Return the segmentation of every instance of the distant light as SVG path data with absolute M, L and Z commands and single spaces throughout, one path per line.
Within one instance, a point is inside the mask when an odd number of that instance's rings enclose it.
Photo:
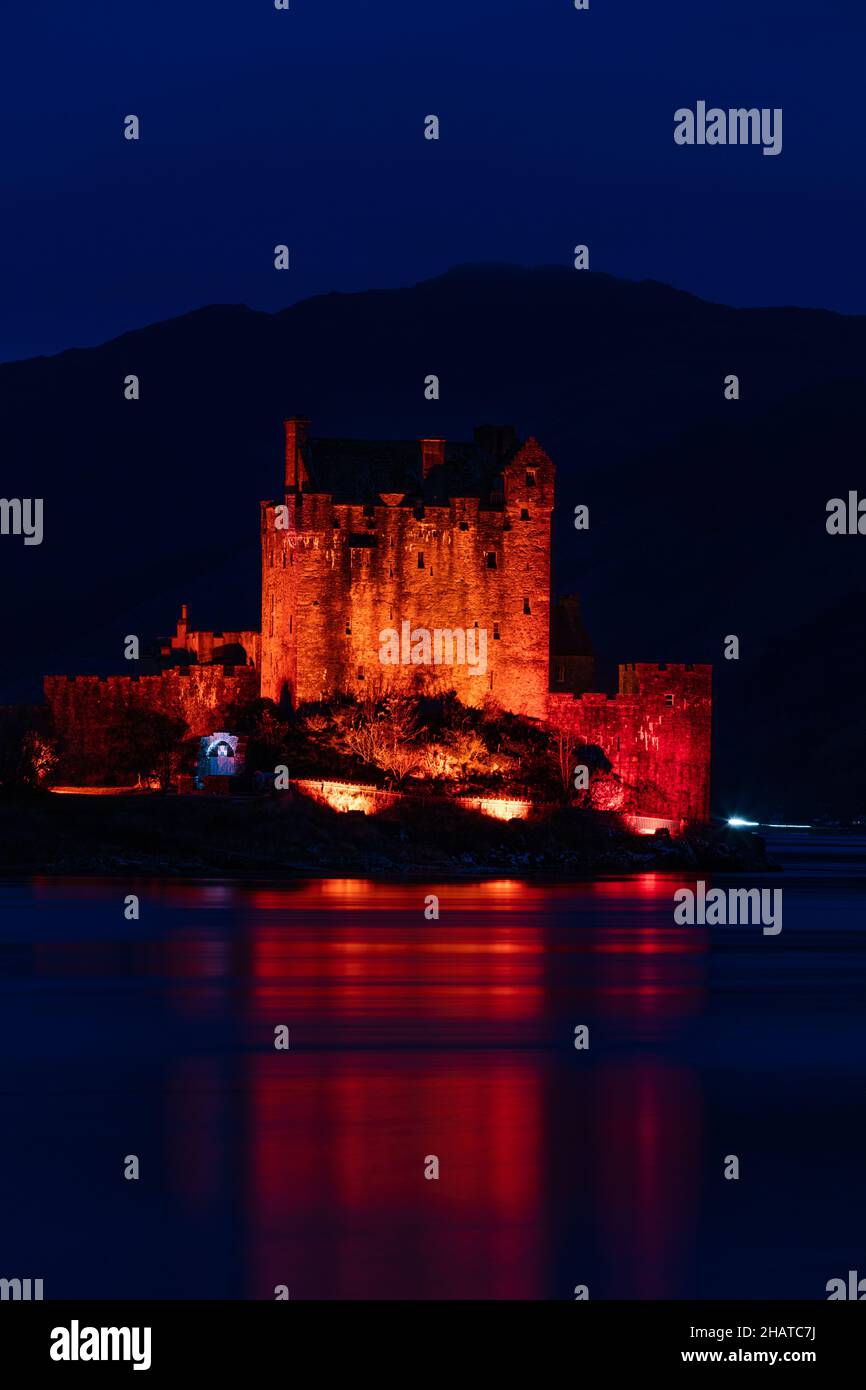
M 770 823 L 764 823 L 748 820 L 738 816 L 734 816 L 729 818 L 727 822 L 728 826 L 736 828 L 749 827 L 760 827 L 763 823 L 765 828 L 782 829 L 811 829 L 812 825 L 806 824 Z

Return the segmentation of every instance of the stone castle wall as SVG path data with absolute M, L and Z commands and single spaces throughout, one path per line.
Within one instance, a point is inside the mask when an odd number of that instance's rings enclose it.
M 614 697 L 590 693 L 577 697 L 552 693 L 549 698 L 549 721 L 552 727 L 569 733 L 584 744 L 600 747 L 623 786 L 610 809 L 690 823 L 709 819 L 711 735 L 711 666 L 698 666 L 637 664 L 620 666 L 620 692 Z
M 83 775 L 103 776 L 110 761 L 109 732 L 129 709 L 154 710 L 186 722 L 190 736 L 204 736 L 224 727 L 226 712 L 234 703 L 256 699 L 259 692 L 259 673 L 254 667 L 191 666 L 151 675 L 45 677 L 44 685 L 45 696 L 64 755 L 64 761 Z

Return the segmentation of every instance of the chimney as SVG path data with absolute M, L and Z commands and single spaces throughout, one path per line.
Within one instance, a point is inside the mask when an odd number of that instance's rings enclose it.
M 287 492 L 294 489 L 300 490 L 303 483 L 309 480 L 301 455 L 301 449 L 307 438 L 310 420 L 302 417 L 293 417 L 284 421 L 285 437 L 285 488 Z
M 438 438 L 429 438 L 420 440 L 422 451 L 422 476 L 425 480 L 434 467 L 444 464 L 446 439 Z
M 188 631 L 188 605 L 184 603 L 181 608 L 181 612 L 176 627 L 176 634 L 171 640 L 170 645 L 172 649 L 181 649 L 185 648 Z
M 511 425 L 482 425 L 474 428 L 474 439 L 476 444 L 498 459 L 503 459 L 517 449 L 519 441 L 515 427 Z

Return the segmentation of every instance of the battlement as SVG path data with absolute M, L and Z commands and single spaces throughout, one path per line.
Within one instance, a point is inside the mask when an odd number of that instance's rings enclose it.
M 156 672 L 101 675 L 88 674 L 66 675 L 49 675 L 44 677 L 43 686 L 46 694 L 68 687 L 122 691 L 133 686 L 152 689 L 178 687 L 184 684 L 202 688 L 221 686 L 228 682 L 235 682 L 245 685 L 256 685 L 255 673 L 246 667 L 238 668 L 231 664 L 213 664 L 208 666 L 190 665 L 170 668 Z

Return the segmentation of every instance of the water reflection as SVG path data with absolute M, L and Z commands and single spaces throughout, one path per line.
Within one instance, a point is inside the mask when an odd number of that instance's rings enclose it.
M 747 1270 L 725 1236 L 740 1218 L 754 1220 L 753 1195 L 734 1207 L 719 1176 L 722 1156 L 735 1139 L 754 1164 L 779 1165 L 772 1115 L 766 1118 L 767 1071 L 778 1081 L 796 1069 L 789 1036 L 767 1027 L 768 1000 L 796 996 L 807 960 L 784 943 L 771 960 L 761 940 L 675 927 L 670 902 L 679 880 L 653 873 L 634 880 L 579 884 L 384 884 L 340 879 L 273 885 L 43 881 L 0 889 L 0 1047 L 8 1116 L 15 1139 L 0 1159 L 8 1257 L 32 1268 L 34 1240 L 57 1295 L 272 1298 L 275 1285 L 288 1284 L 292 1298 L 569 1298 L 576 1283 L 587 1283 L 592 1297 L 785 1296 L 815 1296 L 780 1245 Z M 796 1105 L 817 1115 L 826 1101 L 832 1042 L 810 1089 L 799 1082 Z M 146 1183 L 133 1195 L 117 1179 L 118 1153 L 141 1152 Z M 825 1205 L 812 1224 L 801 1199 L 798 1241 L 820 1245 L 819 1226 L 834 1218 Z M 77 1156 L 49 1181 L 49 1155 L 61 1145 Z M 121 903 L 129 891 L 141 896 L 140 920 L 125 922 Z M 274 1050 L 274 1028 L 290 1028 L 290 1050 Z M 440 920 L 428 921 L 423 908 L 430 893 L 439 897 Z M 590 1050 L 575 1050 L 574 1029 L 590 1028 Z M 848 925 L 862 897 L 836 905 Z M 425 1159 L 439 1159 L 439 1181 L 424 1179 Z M 785 923 L 798 921 L 790 884 Z M 748 1067 L 741 1064 L 744 1027 L 751 1047 Z M 40 1207 L 39 1234 L 23 1219 Z M 803 902 L 814 904 L 813 868 Z M 840 1018 L 850 1002 L 839 983 Z

